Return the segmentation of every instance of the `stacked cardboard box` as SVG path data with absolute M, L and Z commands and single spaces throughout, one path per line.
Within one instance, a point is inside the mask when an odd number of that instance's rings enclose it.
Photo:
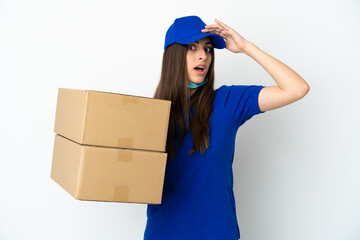
M 165 151 L 169 117 L 170 113 L 170 101 L 111 93 L 95 91 L 67 89 L 59 88 L 54 131 L 56 133 L 55 138 L 51 176 L 56 182 L 77 199 L 86 200 L 145 203 L 157 204 L 161 202 L 164 177 L 167 155 Z

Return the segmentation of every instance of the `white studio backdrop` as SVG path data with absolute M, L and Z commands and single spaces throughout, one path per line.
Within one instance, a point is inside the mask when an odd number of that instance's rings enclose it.
M 58 87 L 96 90 L 152 97 L 159 80 L 165 32 L 175 18 L 188 15 L 198 15 L 209 25 L 216 18 L 220 19 L 263 50 L 293 68 L 309 83 L 311 90 L 304 99 L 289 106 L 253 117 L 238 130 L 234 166 L 234 188 L 238 218 L 242 240 L 339 240 L 360 240 L 360 156 L 357 150 L 360 145 L 360 61 L 360 3 L 356 0 L 287 1 L 283 0 L 265 1 L 234 0 L 230 1 L 145 1 L 27 0 L 0 0 L 0 73 L 1 85 L 0 104 L 1 114 L 0 221 L 0 239 L 103 239 L 138 240 L 142 238 L 146 222 L 146 204 L 92 202 L 75 200 L 50 178 L 54 134 L 53 130 Z M 216 50 L 215 70 L 216 74 L 216 86 L 237 84 L 274 85 L 273 80 L 255 61 L 245 55 L 231 53 L 226 50 Z

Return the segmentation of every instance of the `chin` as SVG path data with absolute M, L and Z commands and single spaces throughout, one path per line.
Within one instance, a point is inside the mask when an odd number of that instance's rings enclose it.
M 201 79 L 201 80 L 194 81 L 192 80 L 188 80 L 192 83 L 195 84 L 199 84 L 203 82 L 204 82 L 205 79 Z

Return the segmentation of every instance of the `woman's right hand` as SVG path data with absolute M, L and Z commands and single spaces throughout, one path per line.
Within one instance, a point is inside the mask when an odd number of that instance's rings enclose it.
M 247 47 L 250 43 L 238 33 L 236 31 L 220 21 L 216 19 L 215 20 L 216 24 L 208 25 L 204 27 L 206 28 L 202 30 L 203 33 L 207 32 L 217 34 L 224 38 L 226 42 L 226 49 L 227 49 L 232 52 L 237 53 L 244 53 Z

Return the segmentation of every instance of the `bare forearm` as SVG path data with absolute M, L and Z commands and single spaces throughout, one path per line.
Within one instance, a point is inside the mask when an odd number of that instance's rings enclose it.
M 298 100 L 305 96 L 309 90 L 309 85 L 298 74 L 285 64 L 274 58 L 257 47 L 256 45 L 242 37 L 239 33 L 225 24 L 218 20 L 215 20 L 216 24 L 208 25 L 201 31 L 218 34 L 226 40 L 226 49 L 234 53 L 242 53 L 246 54 L 252 58 L 262 66 L 267 71 L 277 84 L 276 86 L 270 86 L 262 88 L 259 94 L 259 107 L 261 111 L 267 111 L 282 107 Z
M 266 53 L 259 48 L 253 43 L 249 42 L 249 43 L 243 53 L 247 54 L 262 66 L 270 75 L 274 80 L 280 89 L 290 94 L 295 95 L 301 98 L 309 91 L 309 87 L 305 80 L 301 77 L 293 70 L 285 64 Z

